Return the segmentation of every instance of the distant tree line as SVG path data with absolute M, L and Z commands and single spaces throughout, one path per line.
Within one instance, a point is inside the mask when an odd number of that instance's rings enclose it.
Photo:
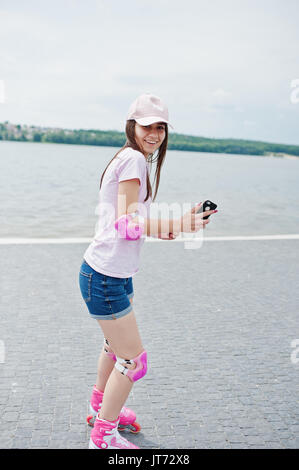
M 7 140 L 37 142 L 43 142 L 64 144 L 106 146 L 121 147 L 125 142 L 125 133 L 116 131 L 84 130 L 82 129 L 76 130 L 45 128 L 33 126 L 24 126 L 12 124 L 7 121 L 0 124 L 0 140 Z M 172 150 L 234 154 L 259 155 L 281 155 L 285 154 L 299 156 L 299 146 L 293 145 L 266 143 L 267 142 L 233 139 L 216 139 L 192 136 L 182 134 L 172 133 L 169 136 L 169 143 L 168 148 Z

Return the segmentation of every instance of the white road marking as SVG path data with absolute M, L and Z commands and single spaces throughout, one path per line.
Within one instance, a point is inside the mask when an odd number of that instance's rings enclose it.
M 171 243 L 180 242 L 194 242 L 199 241 L 203 242 L 222 241 L 239 241 L 244 240 L 248 241 L 253 240 L 290 240 L 299 239 L 299 234 L 283 234 L 281 235 L 268 235 L 246 236 L 229 236 L 207 237 L 179 237 L 174 240 L 170 240 Z M 92 239 L 90 238 L 21 238 L 0 238 L 0 245 L 34 244 L 66 244 L 91 243 Z M 165 242 L 169 240 L 162 240 L 154 238 L 149 237 L 144 241 L 149 242 Z

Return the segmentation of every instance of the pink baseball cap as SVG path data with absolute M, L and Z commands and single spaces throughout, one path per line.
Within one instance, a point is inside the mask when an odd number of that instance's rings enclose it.
M 172 129 L 173 127 L 169 122 L 169 117 L 168 110 L 167 106 L 163 103 L 159 97 L 149 94 L 142 94 L 132 103 L 128 111 L 127 120 L 135 120 L 138 124 L 146 126 L 152 124 L 156 122 L 164 122 L 168 124 Z

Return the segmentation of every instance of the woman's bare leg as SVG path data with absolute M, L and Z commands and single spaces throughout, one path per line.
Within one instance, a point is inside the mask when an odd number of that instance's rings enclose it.
M 112 371 L 114 367 L 115 361 L 106 354 L 103 346 L 103 348 L 99 357 L 98 362 L 97 377 L 96 384 L 96 388 L 100 391 L 104 392 L 106 385 L 107 382 Z M 112 351 L 110 347 L 109 346 L 105 346 L 105 347 L 108 351 Z
M 104 392 L 108 379 L 114 367 L 115 363 L 115 361 L 106 354 L 103 347 L 100 355 L 98 361 L 97 375 L 96 384 L 96 388 L 100 391 Z M 109 352 L 113 352 L 110 346 L 106 344 L 105 345 L 105 349 Z M 133 304 L 133 298 L 130 299 L 131 304 Z
M 144 349 L 141 340 L 134 312 L 132 310 L 130 313 L 116 320 L 98 320 L 104 335 L 116 356 L 126 359 L 131 359 L 139 355 Z M 100 418 L 112 421 L 116 420 L 120 413 L 121 409 L 125 403 L 133 385 L 131 381 L 126 375 L 122 375 L 118 370 L 113 367 L 113 369 L 106 383 L 102 405 L 100 412 Z M 134 365 L 124 364 L 129 368 L 135 368 Z

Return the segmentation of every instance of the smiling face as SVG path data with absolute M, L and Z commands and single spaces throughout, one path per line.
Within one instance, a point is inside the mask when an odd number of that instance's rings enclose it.
M 151 154 L 152 154 L 160 147 L 166 136 L 166 132 L 165 128 L 166 124 L 162 122 L 154 123 L 150 125 L 146 126 L 141 126 L 136 121 L 135 130 L 135 138 L 136 142 L 142 151 L 146 158 Z

